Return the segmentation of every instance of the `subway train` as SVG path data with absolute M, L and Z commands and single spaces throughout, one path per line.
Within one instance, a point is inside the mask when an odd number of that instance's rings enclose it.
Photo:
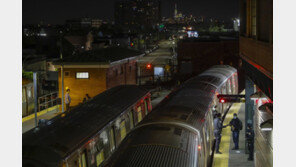
M 150 96 L 150 92 L 135 85 L 122 85 L 110 89 L 94 97 L 89 101 L 76 107 L 68 112 L 61 114 L 31 130 L 23 134 L 22 143 L 22 161 L 23 167 L 88 167 L 101 166 L 104 161 L 114 152 L 125 137 L 152 109 Z
M 221 65 L 211 67 L 199 75 L 190 79 L 180 86 L 181 87 L 171 93 L 135 128 L 130 132 L 118 148 L 109 159 L 104 162 L 104 166 L 115 167 L 148 167 L 152 166 L 171 167 L 205 167 L 210 165 L 210 158 L 213 153 L 212 148 L 214 143 L 213 122 L 213 107 L 219 112 L 223 114 L 231 104 L 220 104 L 216 94 L 238 94 L 238 88 L 237 70 L 231 66 Z
M 22 117 L 28 116 L 29 115 L 33 113 L 34 113 L 34 94 L 33 83 L 28 83 L 24 85 L 22 85 Z

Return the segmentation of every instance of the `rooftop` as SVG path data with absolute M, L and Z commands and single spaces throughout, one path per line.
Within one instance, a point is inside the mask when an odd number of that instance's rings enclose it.
M 142 52 L 125 48 L 117 47 L 109 47 L 111 48 L 106 48 L 102 49 L 94 50 L 89 51 L 66 57 L 63 60 L 64 65 L 69 65 L 76 64 L 74 65 L 81 64 L 102 64 L 109 63 L 129 58 L 141 55 L 143 53 Z M 61 64 L 61 60 L 59 60 L 52 63 L 55 65 L 59 65 Z

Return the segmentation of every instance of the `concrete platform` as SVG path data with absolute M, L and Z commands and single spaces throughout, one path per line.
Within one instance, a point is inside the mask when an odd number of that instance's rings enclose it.
M 240 131 L 239 138 L 239 150 L 233 150 L 231 149 L 235 146 L 234 145 L 232 138 L 232 133 L 230 127 L 224 128 L 222 131 L 222 137 L 220 146 L 220 150 L 223 154 L 215 154 L 214 156 L 213 167 L 254 167 L 254 161 L 248 161 L 248 154 L 245 154 L 245 128 L 244 124 L 245 120 L 245 104 L 243 103 L 234 103 L 230 109 L 223 123 L 223 125 L 224 125 L 228 124 L 233 117 L 233 113 L 238 113 L 238 118 L 242 121 L 243 125 L 243 129 Z

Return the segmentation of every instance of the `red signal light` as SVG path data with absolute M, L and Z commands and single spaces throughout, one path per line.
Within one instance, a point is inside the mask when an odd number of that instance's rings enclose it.
M 201 145 L 198 145 L 198 150 L 201 150 Z
M 219 100 L 220 103 L 225 103 L 226 101 L 226 100 L 222 98 L 220 99 Z
M 147 69 L 151 69 L 152 65 L 151 64 L 147 64 L 146 67 Z

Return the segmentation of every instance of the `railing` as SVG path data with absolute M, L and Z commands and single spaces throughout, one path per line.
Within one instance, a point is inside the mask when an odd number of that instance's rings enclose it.
M 54 106 L 58 104 L 58 92 L 54 92 L 40 97 L 38 99 L 38 112 L 43 110 Z

